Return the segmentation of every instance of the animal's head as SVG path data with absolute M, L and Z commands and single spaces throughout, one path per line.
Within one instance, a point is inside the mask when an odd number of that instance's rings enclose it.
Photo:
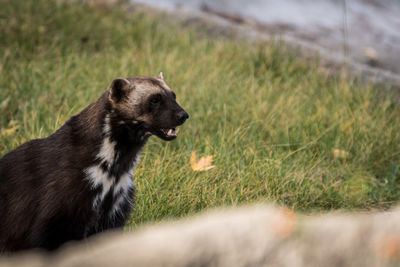
M 139 124 L 149 132 L 164 140 L 169 141 L 177 137 L 176 127 L 183 124 L 189 116 L 187 112 L 176 102 L 176 95 L 167 85 L 164 80 L 162 72 L 157 78 L 142 76 L 130 78 L 119 78 L 114 80 L 111 85 L 109 97 L 114 110 L 125 123 L 134 123 Z

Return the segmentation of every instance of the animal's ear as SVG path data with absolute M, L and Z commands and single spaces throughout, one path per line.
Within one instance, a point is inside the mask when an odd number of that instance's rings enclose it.
M 159 79 L 163 80 L 164 82 L 163 72 L 160 72 L 158 76 L 156 77 Z
M 130 86 L 130 81 L 124 78 L 116 78 L 112 83 L 110 87 L 110 96 L 111 100 L 117 103 L 118 102 L 125 96 L 128 94 Z

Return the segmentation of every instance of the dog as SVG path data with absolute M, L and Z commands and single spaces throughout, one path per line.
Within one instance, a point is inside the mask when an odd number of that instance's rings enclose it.
M 135 202 L 135 189 L 132 179 L 133 172 L 139 161 L 140 152 L 150 136 L 154 135 L 166 141 L 171 141 L 177 137 L 176 127 L 182 125 L 190 115 L 176 102 L 176 95 L 165 82 L 161 72 L 157 77 L 140 76 L 129 78 L 116 78 L 109 88 L 101 97 L 78 114 L 70 118 L 65 124 L 49 137 L 30 141 L 3 156 L 0 160 L 0 252 L 11 252 L 33 248 L 42 248 L 50 251 L 56 249 L 66 242 L 72 240 L 80 240 L 100 232 L 123 227 L 129 216 Z

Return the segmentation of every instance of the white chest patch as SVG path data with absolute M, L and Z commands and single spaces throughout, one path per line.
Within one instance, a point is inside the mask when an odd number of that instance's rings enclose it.
M 110 128 L 109 125 L 109 118 L 106 116 L 105 125 L 103 129 L 105 136 L 99 151 L 96 157 L 100 162 L 99 164 L 91 166 L 85 169 L 86 177 L 93 189 L 100 189 L 93 202 L 93 209 L 98 210 L 103 202 L 107 194 L 111 193 L 113 196 L 113 202 L 108 216 L 112 216 L 120 210 L 121 206 L 124 201 L 131 201 L 131 196 L 128 195 L 130 191 L 134 186 L 132 179 L 133 173 L 136 166 L 139 161 L 139 156 L 137 155 L 132 164 L 132 168 L 118 177 L 118 178 L 112 175 L 106 170 L 102 169 L 102 164 L 105 164 L 110 167 L 118 157 L 115 147 L 116 143 L 111 141 L 109 137 Z

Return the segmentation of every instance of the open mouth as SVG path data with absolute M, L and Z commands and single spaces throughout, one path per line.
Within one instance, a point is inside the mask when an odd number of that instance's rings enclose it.
M 171 128 L 161 128 L 157 135 L 161 138 L 168 141 L 171 140 L 175 139 L 177 137 L 178 129 L 175 127 Z

